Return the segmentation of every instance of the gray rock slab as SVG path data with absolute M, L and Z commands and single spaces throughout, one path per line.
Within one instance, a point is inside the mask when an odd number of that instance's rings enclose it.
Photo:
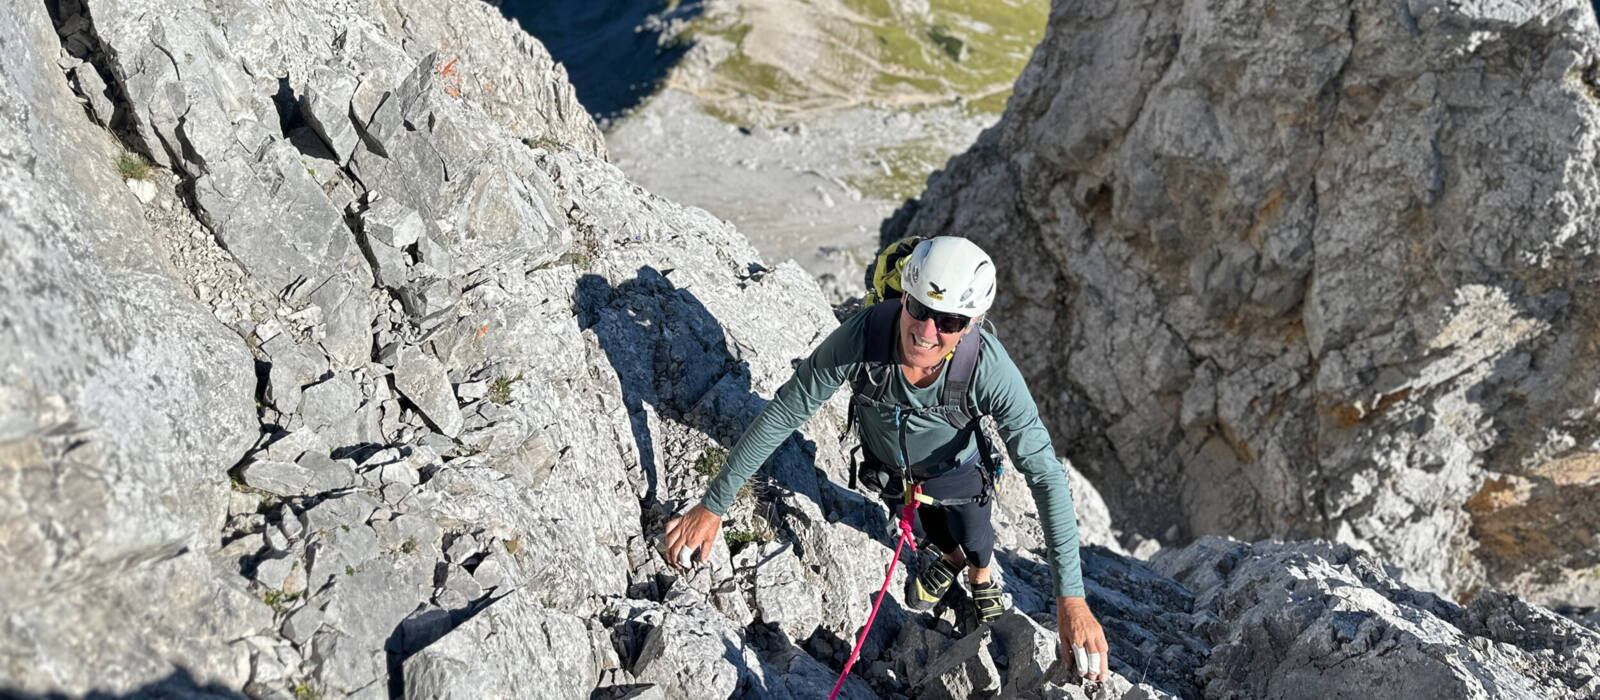
M 303 391 L 298 412 L 304 421 L 306 427 L 314 430 L 334 424 L 349 417 L 361 405 L 362 395 L 360 387 L 350 375 L 341 373 L 317 384 L 307 387 Z
M 326 491 L 348 488 L 355 484 L 355 476 L 352 461 L 347 459 L 334 460 L 326 454 L 315 452 L 309 452 L 297 459 L 296 464 L 314 473 L 316 483 Z
M 462 426 L 462 417 L 453 391 L 441 363 L 419 347 L 412 346 L 402 349 L 394 369 L 394 380 L 396 389 L 415 406 L 434 427 L 446 435 L 453 437 L 459 434 Z
M 92 64 L 84 63 L 73 69 L 70 74 L 78 90 L 88 101 L 91 114 L 96 121 L 102 125 L 112 124 L 115 116 L 115 106 L 108 94 L 107 85 Z
M 460 626 L 409 658 L 404 665 L 406 684 L 404 695 L 407 700 L 498 697 L 587 697 L 598 681 L 584 622 L 580 618 L 540 606 L 533 591 L 520 590 L 498 600 Z
M 369 241 L 364 244 L 364 251 L 379 284 L 392 290 L 402 289 L 411 278 L 410 267 L 412 263 L 410 254 L 378 241 Z
M 295 413 L 299 408 L 302 388 L 321 379 L 330 369 L 328 358 L 321 350 L 314 346 L 295 342 L 288 334 L 279 334 L 263 343 L 260 348 L 270 364 L 268 379 L 268 397 L 282 413 Z
M 320 591 L 331 582 L 341 582 L 364 569 L 364 565 L 381 554 L 376 533 L 365 524 L 341 525 L 309 537 L 306 550 L 308 585 L 312 591 Z
M 1024 613 L 1014 609 L 1009 609 L 993 622 L 993 635 L 1000 641 L 1007 660 L 1007 669 L 1003 686 L 1008 694 L 1023 695 L 1036 691 L 1044 685 L 1048 674 L 1058 658 L 1059 638 L 1055 630 L 1042 625 Z
M 0 42 L 6 46 L 0 89 L 13 103 L 0 112 L 0 246 L 5 247 L 0 296 L 0 466 L 6 485 L 0 492 L 5 545 L 0 553 L 0 595 L 5 601 L 6 686 L 22 694 L 128 693 L 171 672 L 174 659 L 182 659 L 194 678 L 238 688 L 248 679 L 248 657 L 242 679 L 230 641 L 248 635 L 219 612 L 220 578 L 240 576 L 212 558 L 229 505 L 227 465 L 237 464 L 260 436 L 252 358 L 240 334 L 219 322 L 175 273 L 164 230 L 149 220 L 116 171 L 122 150 L 162 152 L 159 142 L 132 139 L 126 147 L 89 118 L 57 64 L 63 48 L 50 10 L 67 12 L 62 21 L 99 22 L 100 14 L 23 2 L 0 11 Z M 84 25 L 85 31 L 68 33 L 91 39 L 100 27 Z M 182 630 L 152 638 L 151 629 Z
M 281 627 L 281 631 L 285 638 L 297 645 L 305 645 L 319 629 L 322 623 L 323 613 L 319 608 L 311 605 L 306 605 L 292 613 L 285 619 Z
M 286 141 L 279 140 L 266 147 L 259 156 L 238 154 L 207 164 L 208 172 L 195 182 L 195 196 L 202 218 L 216 235 L 219 241 L 269 293 L 290 292 L 292 297 L 302 299 L 343 268 L 346 258 L 354 249 L 354 237 L 344 223 L 343 216 L 301 164 L 297 150 Z M 266 190 L 256 185 L 262 181 L 279 183 L 274 190 Z
M 492 554 L 483 558 L 472 571 L 472 575 L 483 589 L 492 590 L 502 585 L 506 576 L 503 564 L 499 555 Z
M 987 629 L 981 629 L 938 648 L 930 648 L 926 665 L 909 670 L 908 679 L 914 692 L 920 697 L 961 698 L 998 691 L 1000 687 L 1000 677 L 987 648 L 991 631 Z M 923 636 L 936 644 L 941 640 L 939 636 Z
M 784 549 L 790 545 L 775 542 L 762 545 L 757 560 L 763 562 L 754 569 L 754 597 L 756 608 L 764 621 L 777 625 L 793 639 L 802 640 L 823 621 L 821 589 L 806 577 L 799 557 L 784 556 Z
M 292 568 L 300 564 L 296 557 L 281 556 L 279 557 L 263 559 L 257 563 L 254 578 L 257 582 L 271 589 L 277 590 L 281 589 Z
M 248 486 L 279 496 L 305 496 L 318 492 L 319 477 L 317 473 L 292 462 L 276 461 L 257 461 L 242 467 L 240 471 L 240 479 Z
M 369 240 L 381 243 L 396 250 L 402 250 L 416 243 L 424 234 L 425 228 L 421 216 L 414 210 L 409 208 L 392 198 L 384 198 L 375 202 L 361 215 L 362 233 Z
M 311 301 L 322 309 L 323 316 L 321 345 L 333 368 L 339 370 L 351 370 L 363 367 L 369 362 L 373 353 L 373 328 L 375 311 L 368 292 L 370 285 L 365 281 L 357 282 L 341 274 L 331 279 L 312 294 Z
M 359 136 L 351 119 L 351 102 L 357 86 L 357 77 L 347 72 L 319 65 L 308 77 L 304 95 L 301 101 L 301 110 L 307 121 L 337 157 L 340 164 L 348 161 L 359 143 Z
M 452 565 L 446 572 L 445 587 L 460 592 L 468 601 L 475 601 L 483 597 L 485 591 L 472 574 L 460 566 Z
M 374 202 L 361 216 L 362 245 L 380 285 L 393 289 L 401 289 L 409 279 L 412 259 L 406 249 L 416 243 L 424 234 L 424 224 L 419 214 L 390 197 Z
M 312 430 L 301 429 L 290 432 L 280 432 L 273 435 L 265 450 L 258 455 L 267 459 L 281 461 L 295 461 L 307 453 L 328 453 L 331 449 L 325 437 Z
M 449 560 L 461 565 L 467 559 L 481 551 L 481 546 L 476 538 L 469 534 L 461 534 L 456 537 L 450 546 L 446 548 L 446 554 Z
M 350 636 L 368 649 L 383 649 L 397 630 L 401 622 L 427 600 L 432 590 L 433 562 L 419 556 L 419 552 L 408 553 L 379 551 L 364 562 L 348 564 L 348 570 L 337 573 L 331 586 L 313 599 L 324 607 L 322 622 L 325 628 L 336 629 Z
M 337 497 L 324 499 L 301 513 L 300 519 L 308 536 L 346 526 L 364 525 L 383 506 L 369 496 L 358 491 L 344 494 Z
M 326 692 L 333 692 L 345 695 L 365 688 L 384 676 L 384 667 L 379 658 L 384 653 L 339 632 L 325 629 L 315 635 L 309 657 L 314 665 L 314 675 Z
M 431 330 L 448 320 L 450 314 L 459 298 L 457 291 L 448 280 L 428 275 L 419 275 L 414 277 L 396 292 L 404 309 L 414 324 L 425 330 Z

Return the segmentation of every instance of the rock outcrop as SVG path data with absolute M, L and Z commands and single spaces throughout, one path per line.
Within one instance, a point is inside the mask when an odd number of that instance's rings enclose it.
M 658 550 L 663 522 L 702 492 L 732 443 L 803 352 L 837 324 L 816 283 L 790 262 L 770 269 L 726 222 L 650 195 L 603 161 L 595 132 L 547 55 L 478 2 L 115 2 L 21 4 L 0 18 L 0 85 L 19 98 L 0 108 L 0 244 L 11 267 L 0 289 L 0 695 L 207 697 L 820 697 L 833 685 L 879 584 L 895 531 L 879 503 L 846 488 L 841 395 L 780 450 L 734 505 L 708 565 L 684 573 L 666 567 Z M 1093 487 L 1078 482 L 1085 537 L 1089 595 L 1111 638 L 1113 679 L 1090 687 L 1072 684 L 1058 657 L 1043 539 L 1020 477 L 1011 469 L 998 509 L 1001 572 L 1013 609 L 992 627 L 973 629 L 960 593 L 932 615 L 915 615 L 887 599 L 842 697 L 1170 697 L 1283 695 L 1303 686 L 1262 686 L 1255 665 L 1313 677 L 1322 652 L 1381 666 L 1392 639 L 1444 689 L 1547 687 L 1560 698 L 1592 694 L 1597 633 L 1514 598 L 1487 595 L 1466 609 L 1408 589 L 1342 547 L 1204 542 L 1160 558 L 1164 572 L 1126 554 Z M 1322 615 L 1350 634 L 1326 636 Z M 1292 590 L 1295 615 L 1276 613 Z
M 1057 2 L 1048 32 L 999 124 L 933 180 L 921 199 L 890 222 L 886 234 L 969 235 L 1005 262 L 996 318 L 1071 459 L 1107 494 L 1120 525 L 1172 542 L 1211 532 L 1243 538 L 1320 536 L 1378 553 L 1403 569 L 1408 583 L 1466 599 L 1490 585 L 1548 601 L 1593 605 L 1597 599 L 1595 420 L 1600 403 L 1585 378 L 1596 376 L 1596 196 L 1600 35 L 1590 3 L 1410 2 L 1357 0 L 1288 4 Z
M 216 577 L 207 556 L 223 526 L 228 492 L 227 469 L 255 441 L 254 370 L 244 340 L 224 328 L 180 284 L 138 202 L 116 175 L 117 145 L 85 118 L 56 63 L 61 49 L 42 4 L 29 4 L 0 16 L 0 33 L 7 48 L 0 83 L 12 98 L 0 110 L 0 243 L 7 271 L 0 278 L 0 568 L 0 676 L 25 688 L 120 686 L 159 678 L 169 670 L 162 657 L 186 658 L 210 666 L 218 680 L 236 688 L 249 678 L 248 659 L 228 643 L 271 621 L 270 609 L 247 593 L 239 576 Z M 104 643 L 109 638 L 140 645 Z

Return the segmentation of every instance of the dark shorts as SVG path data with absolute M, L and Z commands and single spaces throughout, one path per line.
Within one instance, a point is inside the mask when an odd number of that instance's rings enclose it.
M 953 552 L 958 545 L 965 551 L 968 564 L 982 568 L 990 566 L 995 540 L 995 534 L 991 521 L 992 498 L 982 504 L 972 503 L 956 506 L 920 506 L 917 510 L 922 527 L 928 538 L 943 552 Z M 923 493 L 935 499 L 958 499 L 978 496 L 984 490 L 983 466 L 975 465 L 970 467 L 958 468 L 947 474 L 930 479 L 922 484 Z

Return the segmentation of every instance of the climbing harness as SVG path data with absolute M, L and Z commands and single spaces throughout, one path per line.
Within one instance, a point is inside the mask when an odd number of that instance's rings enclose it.
M 901 499 L 908 489 L 919 486 L 925 481 L 909 475 L 908 471 L 879 461 L 864 453 L 863 449 L 858 445 L 851 450 L 852 467 L 851 474 L 851 488 L 857 488 L 857 483 L 889 500 Z M 922 505 L 946 507 L 956 507 L 974 503 L 982 507 L 994 498 L 997 488 L 995 477 L 998 472 L 986 466 L 980 470 L 983 480 L 983 488 L 977 496 L 939 499 L 920 492 L 920 488 L 914 491 L 916 500 Z M 980 453 L 975 453 L 954 468 L 943 473 L 954 473 L 970 468 L 977 468 L 979 462 L 987 462 L 981 459 Z M 980 451 L 987 446 L 987 440 L 981 440 Z
M 853 665 L 858 658 L 862 647 L 885 597 L 903 547 L 908 543 L 913 551 L 918 549 L 911 529 L 916 509 L 921 502 L 917 497 L 922 495 L 919 486 L 913 485 L 902 499 L 902 505 L 899 515 L 899 524 L 900 536 L 886 573 L 884 581 L 863 628 L 839 677 L 827 700 L 836 699 Z

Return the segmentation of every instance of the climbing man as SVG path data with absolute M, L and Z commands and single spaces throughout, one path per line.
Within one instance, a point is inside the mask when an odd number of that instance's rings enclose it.
M 996 273 L 989 255 L 964 237 L 938 237 L 918 242 L 898 265 L 901 297 L 879 302 L 841 324 L 801 364 L 744 432 L 698 505 L 667 524 L 667 558 L 676 565 L 681 553 L 698 552 L 698 562 L 706 561 L 726 511 L 743 484 L 792 432 L 801 426 L 844 382 L 855 389 L 851 410 L 865 456 L 851 474 L 891 498 L 920 488 L 922 506 L 918 511 L 924 531 L 943 554 L 907 582 L 905 603 L 915 610 L 930 610 L 944 597 L 963 568 L 980 623 L 988 622 L 1002 613 L 1001 593 L 990 574 L 995 536 L 990 518 L 998 465 L 976 417 L 991 415 L 1014 464 L 1024 476 L 1038 506 L 1052 570 L 1062 653 L 1083 677 L 1103 681 L 1108 675 L 1107 643 L 1102 629 L 1086 602 L 1079 561 L 1076 518 L 1068 481 L 1021 374 L 996 337 L 977 327 L 994 300 Z M 879 260 L 880 277 L 887 261 Z

